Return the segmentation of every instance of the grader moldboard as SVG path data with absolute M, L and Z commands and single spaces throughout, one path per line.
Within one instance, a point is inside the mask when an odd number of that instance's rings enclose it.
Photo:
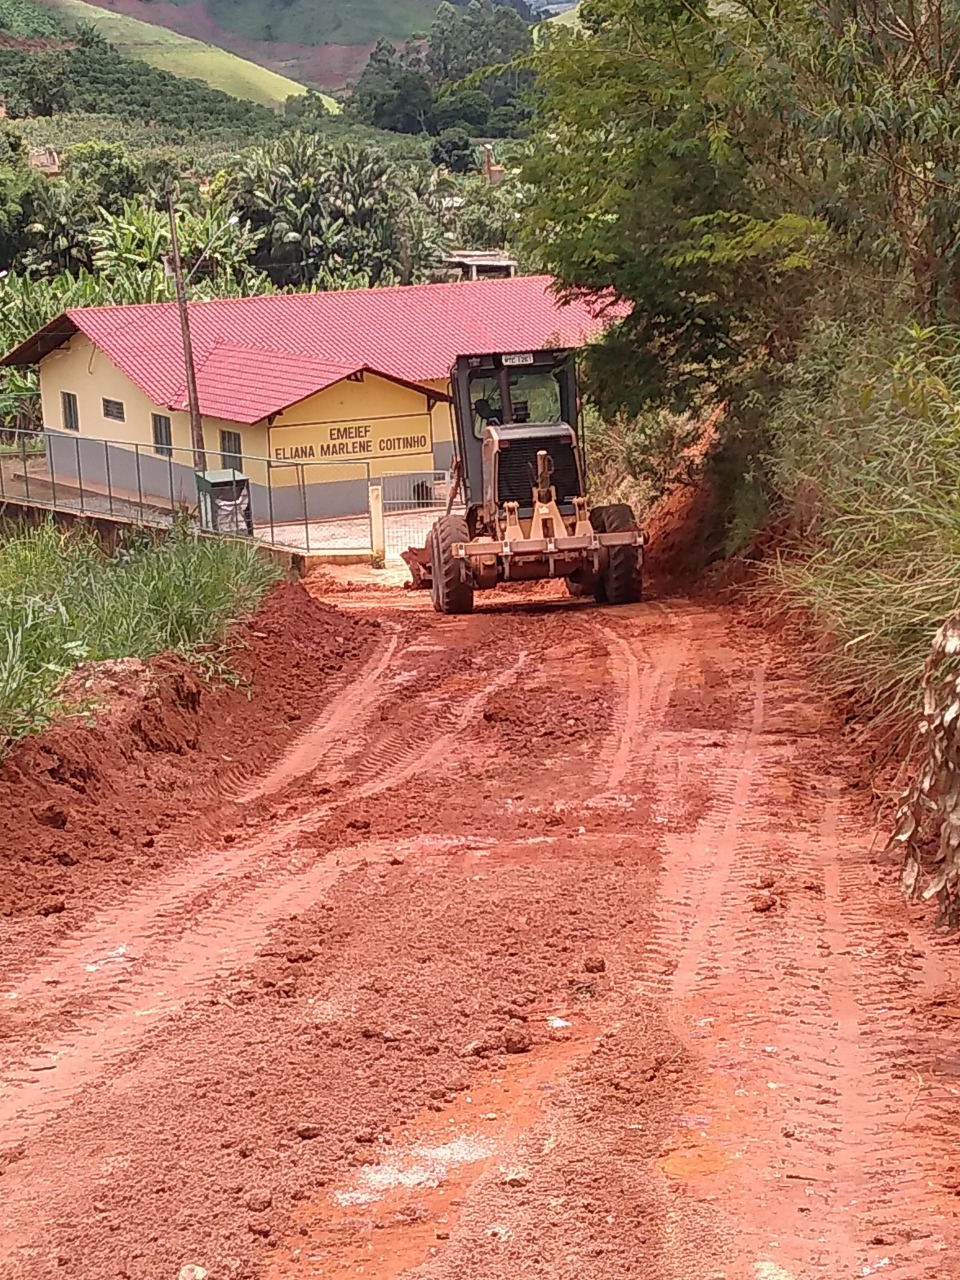
M 475 593 L 508 582 L 564 577 L 572 596 L 592 595 L 598 603 L 623 604 L 641 599 L 644 534 L 638 529 L 633 510 L 624 503 L 587 508 L 584 463 L 577 436 L 578 402 L 574 353 L 568 350 L 544 350 L 459 357 L 451 371 L 455 425 L 454 479 L 445 513 L 432 525 L 425 548 L 412 548 L 403 554 L 416 587 L 430 589 L 435 610 L 446 615 L 471 612 Z M 452 510 L 460 494 L 467 509 L 462 516 Z

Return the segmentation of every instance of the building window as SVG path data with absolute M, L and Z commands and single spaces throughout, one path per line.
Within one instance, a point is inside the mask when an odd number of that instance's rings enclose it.
M 221 463 L 223 469 L 241 472 L 243 468 L 242 449 L 242 442 L 240 432 L 221 430 L 220 435 Z
M 152 429 L 154 450 L 157 455 L 168 458 L 172 456 L 172 435 L 171 420 L 169 416 L 158 414 L 152 414 Z
M 79 432 L 79 417 L 77 396 L 73 393 L 67 392 L 61 392 L 62 424 L 66 431 Z
M 102 401 L 102 409 L 104 418 L 121 422 L 125 422 L 125 410 L 123 402 L 116 400 L 104 398 Z

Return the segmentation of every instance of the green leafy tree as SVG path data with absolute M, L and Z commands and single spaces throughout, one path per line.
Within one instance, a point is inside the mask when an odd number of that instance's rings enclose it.
M 811 187 L 777 170 L 777 120 L 762 67 L 744 66 L 738 46 L 740 9 L 728 41 L 704 8 L 642 0 L 586 0 L 583 35 L 560 33 L 547 38 L 538 56 L 541 75 L 539 125 L 523 172 L 533 191 L 528 246 L 569 290 L 611 291 L 631 312 L 593 353 L 593 390 L 609 417 L 624 408 L 634 414 L 651 404 L 685 411 L 702 396 L 735 394 L 731 381 L 761 382 L 770 363 L 789 357 L 796 322 L 814 284 L 810 255 L 821 231 Z M 783 79 L 776 68 L 766 79 Z
M 474 136 L 484 133 L 489 124 L 492 107 L 491 100 L 487 94 L 478 89 L 450 90 L 437 99 L 433 111 L 433 124 L 439 134 L 447 129 L 459 127 L 465 128 Z
M 406 174 L 382 153 L 369 148 L 327 145 L 313 135 L 293 134 L 272 145 L 245 154 L 224 189 L 246 225 L 260 236 L 253 262 L 279 286 L 329 288 L 360 283 L 372 285 L 427 278 L 442 251 L 443 232 L 427 206 L 420 201 Z
M 370 123 L 378 128 L 401 133 L 422 133 L 428 131 L 432 119 L 433 103 L 433 90 L 427 76 L 421 71 L 399 68 L 387 89 L 375 104 Z
M 305 94 L 291 95 L 287 97 L 284 104 L 284 113 L 287 118 L 302 125 L 324 121 L 330 118 L 330 113 L 321 95 L 312 89 Z
M 535 190 L 531 226 L 544 263 L 570 288 L 610 289 L 633 310 L 605 347 L 612 356 L 602 385 L 633 409 L 648 402 L 687 407 L 703 388 L 761 410 L 825 296 L 841 297 L 847 283 L 873 281 L 877 305 L 929 321 L 959 318 L 960 297 L 960 27 L 946 2 L 910 12 L 889 0 L 865 10 L 853 1 L 734 3 L 720 7 L 628 0 L 586 0 L 581 12 L 584 34 L 551 34 L 538 53 L 541 96 L 538 135 L 525 171 Z
M 441 3 L 430 30 L 426 63 L 437 83 L 457 82 L 482 69 L 504 65 L 531 51 L 533 46 L 531 29 L 514 9 L 495 5 L 489 0 L 471 0 L 465 8 L 457 8 L 448 3 Z
M 419 50 L 411 45 L 401 55 L 387 40 L 381 40 L 371 54 L 352 97 L 350 110 L 357 119 L 381 129 L 402 133 L 420 133 L 428 131 L 431 124 L 434 98 L 433 86 L 423 68 Z
M 433 146 L 432 157 L 435 164 L 447 168 L 450 172 L 463 174 L 475 167 L 474 150 L 468 133 L 462 128 L 450 128 L 440 134 Z
M 26 227 L 27 242 L 18 264 L 31 275 L 51 275 L 59 272 L 94 268 L 92 230 L 105 216 L 120 212 L 130 197 L 147 189 L 146 169 L 117 143 L 87 142 L 68 147 L 62 157 L 63 173 L 58 180 L 41 182 L 33 202 L 32 218 Z
M 21 253 L 18 265 L 31 275 L 53 276 L 60 272 L 92 268 L 90 228 L 98 216 L 98 209 L 92 196 L 80 186 L 66 181 L 48 181 L 41 182 L 33 202 L 32 218 L 25 230 L 29 247 Z
M 31 218 L 34 201 L 41 186 L 41 181 L 27 165 L 24 145 L 18 135 L 11 130 L 0 125 L 0 268 L 8 269 L 22 246 L 26 226 Z
M 426 39 L 411 38 L 401 53 L 387 40 L 381 39 L 370 56 L 349 103 L 351 115 L 384 130 L 412 133 L 427 131 L 438 134 L 450 128 L 465 128 L 475 136 L 489 130 L 492 116 L 495 136 L 507 136 L 521 129 L 530 115 L 522 100 L 532 84 L 532 73 L 513 64 L 532 53 L 532 30 L 514 8 L 495 5 L 489 0 L 473 0 L 462 9 L 442 2 Z
M 494 187 L 484 178 L 470 178 L 461 184 L 458 201 L 451 206 L 450 227 L 460 245 L 481 249 L 504 249 L 515 250 L 523 222 L 525 206 L 529 198 L 529 189 L 512 178 Z
M 63 177 L 67 182 L 81 187 L 98 206 L 113 212 L 134 195 L 144 193 L 148 186 L 148 175 L 143 164 L 118 143 L 92 141 L 69 146 L 64 150 L 62 159 Z

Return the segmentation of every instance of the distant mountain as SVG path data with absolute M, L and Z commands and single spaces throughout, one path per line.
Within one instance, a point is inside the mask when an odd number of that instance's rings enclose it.
M 383 37 L 401 44 L 408 36 L 428 30 L 440 0 L 93 0 L 101 9 L 129 16 L 230 51 L 299 82 L 334 91 L 355 82 L 377 40 Z M 499 0 L 528 16 L 527 0 Z

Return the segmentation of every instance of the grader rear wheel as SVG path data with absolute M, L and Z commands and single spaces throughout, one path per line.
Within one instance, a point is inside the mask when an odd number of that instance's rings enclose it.
M 470 536 L 466 520 L 458 515 L 444 515 L 437 520 L 431 530 L 428 543 L 431 565 L 431 594 L 435 611 L 444 614 L 464 614 L 472 611 L 474 600 L 474 588 L 469 566 L 453 556 L 452 549 L 455 544 L 469 542 Z

